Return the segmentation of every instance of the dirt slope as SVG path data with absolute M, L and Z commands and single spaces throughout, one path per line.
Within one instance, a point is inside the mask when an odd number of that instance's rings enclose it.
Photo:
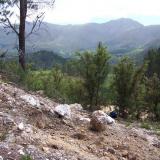
M 18 88 L 13 85 L 0 82 L 0 160 L 17 160 L 22 159 L 22 155 L 29 155 L 35 160 L 160 160 L 160 143 L 159 138 L 153 132 L 134 127 L 128 127 L 118 122 L 113 125 L 108 125 L 106 131 L 100 133 L 89 130 L 89 126 L 87 124 L 83 124 L 76 119 L 67 120 L 59 118 L 55 115 L 53 111 L 57 103 L 54 102 L 46 98 L 34 93 L 26 93 L 25 91 Z M 75 117 L 80 116 L 91 117 L 88 113 L 84 111 L 75 113 Z

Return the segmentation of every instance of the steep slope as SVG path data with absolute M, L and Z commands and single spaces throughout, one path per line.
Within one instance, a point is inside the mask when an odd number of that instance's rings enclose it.
M 142 48 L 143 49 L 152 47 L 155 44 L 160 42 L 159 40 L 160 34 L 160 26 L 156 25 L 158 26 L 150 26 L 142 27 L 128 31 L 117 36 L 116 39 L 110 41 L 109 43 L 111 43 L 114 50 L 123 49 L 128 49 L 128 51 L 134 49 Z
M 106 131 L 98 133 L 90 130 L 88 124 L 82 122 L 79 118 L 90 117 L 90 114 L 82 110 L 76 110 L 76 107 L 71 113 L 73 118 L 66 120 L 68 119 L 59 118 L 53 111 L 58 104 L 45 97 L 43 97 L 36 93 L 28 93 L 10 84 L 0 81 L 0 158 L 5 160 L 9 159 L 20 160 L 26 155 L 30 156 L 34 160 L 145 160 L 159 160 L 160 156 L 160 142 L 157 137 L 153 132 L 138 128 L 133 126 L 128 128 L 124 125 L 118 122 L 113 125 L 108 125 Z

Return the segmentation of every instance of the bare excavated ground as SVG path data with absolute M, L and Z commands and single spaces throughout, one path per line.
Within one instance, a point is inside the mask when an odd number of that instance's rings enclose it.
M 78 121 L 78 117 L 90 117 L 89 113 L 82 111 L 75 111 L 72 116 L 73 118 L 70 120 L 58 118 L 53 112 L 54 108 L 57 104 L 49 99 L 34 93 L 28 93 L 12 85 L 0 82 L 0 159 L 9 160 L 18 160 L 22 159 L 22 155 L 30 155 L 31 158 L 35 160 L 160 160 L 160 139 L 154 132 L 136 127 L 127 127 L 119 122 L 112 125 L 108 125 L 106 131 L 98 133 L 90 130 L 88 124 Z M 19 128 L 19 124 L 23 124 L 23 128 Z

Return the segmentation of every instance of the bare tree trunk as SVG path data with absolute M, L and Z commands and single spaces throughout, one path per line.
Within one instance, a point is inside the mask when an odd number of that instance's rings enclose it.
M 20 19 L 19 34 L 19 62 L 23 70 L 25 71 L 26 67 L 25 62 L 25 23 L 26 19 L 27 7 L 27 0 L 20 0 Z

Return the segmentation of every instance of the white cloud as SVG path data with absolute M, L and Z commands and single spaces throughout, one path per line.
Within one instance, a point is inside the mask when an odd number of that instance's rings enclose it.
M 148 16 L 160 16 L 160 0 L 56 0 L 56 2 L 54 8 L 50 9 L 51 10 L 48 9 L 45 19 L 45 21 L 54 23 L 63 24 L 77 24 L 89 22 L 96 21 L 96 19 L 109 19 L 125 17 L 133 17 L 137 16 L 141 17 Z

